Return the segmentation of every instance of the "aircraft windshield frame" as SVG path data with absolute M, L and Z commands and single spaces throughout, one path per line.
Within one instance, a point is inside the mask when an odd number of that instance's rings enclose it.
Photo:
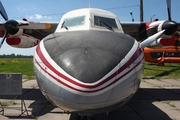
M 81 16 L 79 16 L 67 18 L 64 19 L 65 23 L 63 24 L 68 27 L 76 27 L 85 25 L 85 15 Z
M 117 29 L 118 29 L 118 25 L 117 24 L 116 19 L 108 17 L 104 17 L 96 15 L 94 15 L 94 26 L 99 27 L 104 27 L 102 28 L 107 27 L 103 24 L 106 24 L 112 28 Z

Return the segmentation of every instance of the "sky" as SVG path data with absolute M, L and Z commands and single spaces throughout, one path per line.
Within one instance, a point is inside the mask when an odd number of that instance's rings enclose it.
M 131 22 L 132 18 L 131 14 L 130 16 L 130 11 L 132 11 L 135 22 L 139 22 L 140 20 L 140 14 L 139 10 L 140 0 L 50 0 L 33 0 L 29 1 L 25 0 L 1 0 L 2 3 L 8 15 L 8 19 L 22 20 L 22 18 L 25 18 L 30 21 L 39 22 L 59 22 L 63 14 L 69 11 L 81 8 L 88 8 L 86 7 L 105 9 L 110 11 L 117 15 L 117 16 L 121 22 Z M 144 11 L 144 21 L 150 21 L 152 17 L 152 19 L 158 18 L 160 20 L 165 20 L 168 18 L 167 15 L 166 0 L 145 0 L 143 1 Z M 33 55 L 35 50 L 35 47 L 26 49 L 18 48 L 14 48 L 10 46 L 8 46 L 5 41 L 4 43 L 0 50 L 0 55 L 6 54 L 10 54 Z M 171 5 L 171 14 L 173 20 L 177 22 L 180 22 L 180 0 L 172 0 Z M 4 22 L 4 20 L 0 15 L 0 22 Z

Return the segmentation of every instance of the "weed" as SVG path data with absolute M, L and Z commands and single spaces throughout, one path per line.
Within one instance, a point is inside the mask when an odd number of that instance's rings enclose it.
M 38 117 L 35 117 L 34 120 L 38 120 Z
M 4 65 L 8 62 L 5 60 L 0 60 L 0 64 L 3 65 Z
M 14 63 L 18 63 L 19 62 L 18 59 L 14 59 L 10 62 L 13 64 Z
M 34 89 L 38 86 L 35 85 L 30 86 Z
M 14 99 L 11 101 L 12 106 L 13 105 L 16 105 L 17 104 Z
M 175 108 L 176 106 L 169 101 L 168 100 L 167 104 L 170 105 L 170 106 Z
M 6 102 L 1 102 L 1 106 L 6 107 L 10 105 Z

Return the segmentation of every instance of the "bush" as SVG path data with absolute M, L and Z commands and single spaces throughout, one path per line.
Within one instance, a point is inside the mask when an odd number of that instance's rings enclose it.
M 18 63 L 18 59 L 14 59 L 10 62 L 13 63 Z
M 4 60 L 0 60 L 0 64 L 3 65 L 4 65 L 8 62 Z

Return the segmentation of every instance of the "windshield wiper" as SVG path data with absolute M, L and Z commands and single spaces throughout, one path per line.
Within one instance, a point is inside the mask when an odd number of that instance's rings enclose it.
M 64 27 L 67 31 L 68 29 L 68 28 L 65 24 L 65 20 L 62 24 L 61 28 L 63 28 Z
M 101 20 L 99 22 L 103 24 L 106 28 L 114 32 L 114 30 L 113 30 L 112 26 L 108 25 L 108 24 Z

